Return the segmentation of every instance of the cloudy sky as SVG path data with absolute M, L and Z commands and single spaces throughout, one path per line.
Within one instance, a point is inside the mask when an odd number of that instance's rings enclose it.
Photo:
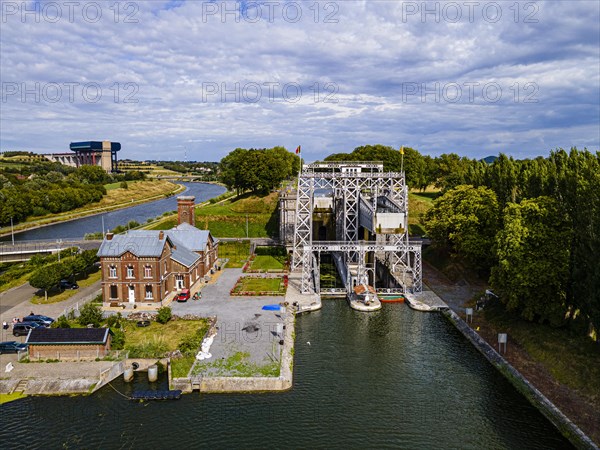
M 475 2 L 345 1 L 284 2 L 120 1 L 28 2 L 2 0 L 0 77 L 2 82 L 0 151 L 65 152 L 72 141 L 107 140 L 122 142 L 121 158 L 184 160 L 216 161 L 235 148 L 284 146 L 293 151 L 300 144 L 304 159 L 313 160 L 365 144 L 406 145 L 435 156 L 448 151 L 477 158 L 504 152 L 521 158 L 547 154 L 552 148 L 578 146 L 598 151 L 600 140 L 600 1 Z

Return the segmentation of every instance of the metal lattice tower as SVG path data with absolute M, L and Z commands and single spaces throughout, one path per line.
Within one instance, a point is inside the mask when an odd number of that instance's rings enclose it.
M 299 175 L 296 208 L 293 247 L 292 270 L 302 269 L 302 292 L 307 294 L 319 292 L 320 267 L 315 253 L 328 252 L 341 254 L 346 268 L 346 289 L 349 293 L 355 282 L 365 283 L 370 278 L 375 282 L 377 261 L 385 265 L 400 288 L 393 290 L 403 292 L 420 292 L 422 288 L 421 273 L 421 242 L 410 242 L 408 232 L 408 190 L 405 183 L 404 173 L 394 172 L 383 173 L 383 164 L 375 162 L 337 162 L 308 164 Z M 313 217 L 315 197 L 315 190 L 325 190 L 331 194 L 331 202 L 336 218 L 336 241 L 313 240 Z M 362 241 L 360 234 L 361 228 L 368 231 L 369 238 Z M 390 221 L 396 225 L 391 228 L 382 228 L 382 224 L 389 225 Z

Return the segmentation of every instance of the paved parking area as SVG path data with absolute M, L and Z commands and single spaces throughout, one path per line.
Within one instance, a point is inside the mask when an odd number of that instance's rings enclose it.
M 280 349 L 279 339 L 276 335 L 277 323 L 283 323 L 283 316 L 278 312 L 262 310 L 263 305 L 284 303 L 285 296 L 267 297 L 245 297 L 229 296 L 230 291 L 239 277 L 243 275 L 242 269 L 224 269 L 215 282 L 204 286 L 202 290 L 202 299 L 198 301 L 189 300 L 185 303 L 179 303 L 175 302 L 171 304 L 173 313 L 180 316 L 187 314 L 193 314 L 207 317 L 216 315 L 218 330 L 210 350 L 212 358 L 204 361 L 209 362 L 221 361 L 225 362 L 240 352 L 244 352 L 250 355 L 245 361 L 261 366 L 272 363 L 273 353 L 278 358 Z M 216 374 L 214 370 L 210 369 L 211 373 Z

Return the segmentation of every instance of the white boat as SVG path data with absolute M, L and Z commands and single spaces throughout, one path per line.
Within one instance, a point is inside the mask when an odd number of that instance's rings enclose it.
M 352 308 L 359 311 L 368 312 L 379 310 L 382 306 L 373 286 L 360 285 L 355 287 L 352 293 L 347 297 L 351 307 Z

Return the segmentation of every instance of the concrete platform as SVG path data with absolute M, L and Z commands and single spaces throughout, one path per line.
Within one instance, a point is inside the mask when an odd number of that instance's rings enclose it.
M 318 310 L 322 308 L 321 296 L 318 294 L 313 294 L 307 295 L 301 293 L 301 279 L 302 275 L 301 272 L 290 272 L 288 276 L 288 288 L 286 293 L 285 300 L 296 313 L 297 314 L 314 311 Z M 294 308 L 294 304 L 298 305 Z
M 379 299 L 375 296 L 371 297 L 369 304 L 365 304 L 362 300 L 363 299 L 358 297 L 352 294 L 346 298 L 347 299 L 351 308 L 359 311 L 366 312 L 372 312 L 381 309 L 382 305 Z
M 432 291 L 428 290 L 419 293 L 411 294 L 405 294 L 406 302 L 412 309 L 425 312 L 445 310 L 449 308 L 447 304 L 439 297 Z

